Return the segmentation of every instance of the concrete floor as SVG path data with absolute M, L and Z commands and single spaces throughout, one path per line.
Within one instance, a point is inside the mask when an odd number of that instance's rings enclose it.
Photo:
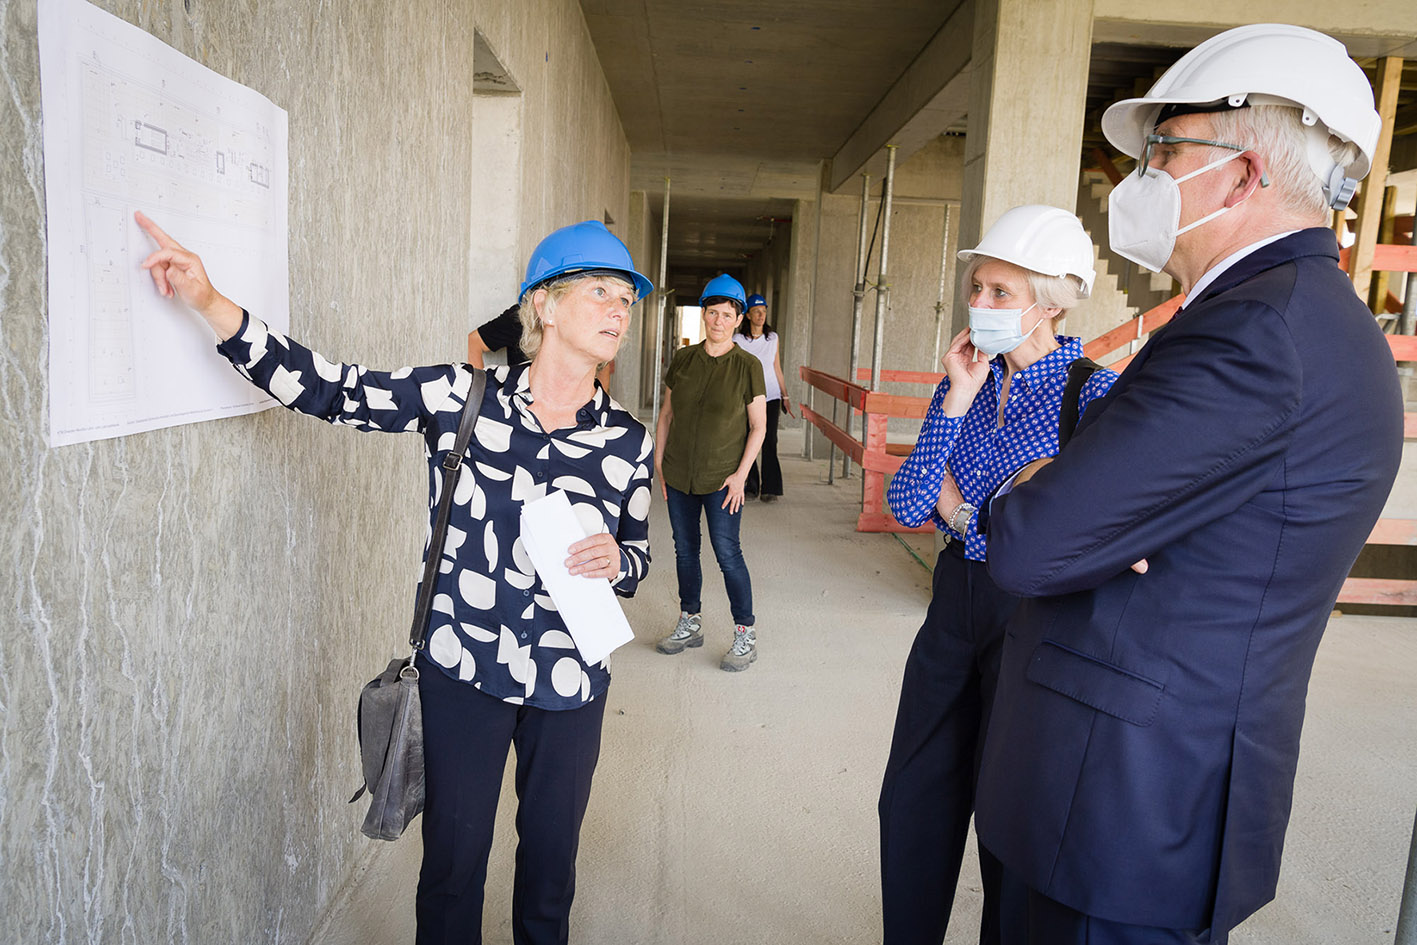
M 723 587 L 706 548 L 706 647 L 674 657 L 657 655 L 652 644 L 677 616 L 671 542 L 662 508 L 653 513 L 654 574 L 626 609 L 637 638 L 615 654 L 600 765 L 583 833 L 571 940 L 583 943 L 717 945 L 777 943 L 867 943 L 880 940 L 875 803 L 905 657 L 929 598 L 928 574 L 893 536 L 855 534 L 860 479 L 827 485 L 824 462 L 784 459 L 787 497 L 776 505 L 749 505 L 742 542 L 754 579 L 761 657 L 749 672 L 734 675 L 716 669 L 731 630 Z M 1417 683 L 1417 622 L 1400 618 L 1334 617 L 1314 673 L 1279 898 L 1234 932 L 1233 945 L 1362 945 L 1391 942 L 1417 800 Z M 311 940 L 318 945 L 366 945 L 413 940 L 413 895 L 421 849 L 416 830 L 395 844 L 369 843 L 365 860 Z M 508 775 L 487 886 L 484 941 L 508 944 L 515 800 Z M 971 841 L 947 943 L 975 941 L 980 894 Z M 800 442 L 785 430 L 782 454 L 795 457 Z M 929 540 L 910 540 L 929 561 Z M 349 807 L 352 831 L 363 813 Z

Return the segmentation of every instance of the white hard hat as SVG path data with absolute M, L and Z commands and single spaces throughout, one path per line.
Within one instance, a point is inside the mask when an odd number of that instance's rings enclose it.
M 1082 281 L 1084 299 L 1090 295 L 1095 276 L 1093 243 L 1077 217 L 1068 211 L 1045 205 L 1024 205 L 1007 210 L 985 234 L 975 248 L 958 251 L 957 257 L 962 260 L 977 255 L 1002 260 L 1041 274 L 1062 277 L 1072 274 Z
M 1345 206 L 1357 181 L 1368 173 L 1381 126 L 1368 80 L 1340 42 L 1315 30 L 1283 24 L 1257 24 L 1227 30 L 1194 47 L 1162 75 L 1144 97 L 1124 100 L 1109 107 L 1102 117 L 1102 129 L 1109 142 L 1127 155 L 1138 159 L 1164 105 L 1222 103 L 1217 109 L 1253 104 L 1295 105 L 1303 110 L 1303 122 L 1310 130 L 1307 150 L 1309 162 L 1332 204 L 1341 199 Z M 1359 155 L 1345 166 L 1336 165 L 1326 145 L 1329 133 L 1357 146 Z

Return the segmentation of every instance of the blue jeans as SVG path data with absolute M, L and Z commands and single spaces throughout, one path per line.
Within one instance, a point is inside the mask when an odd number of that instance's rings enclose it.
M 674 540 L 681 611 L 698 614 L 701 610 L 702 572 L 700 562 L 701 536 L 701 511 L 707 519 L 710 542 L 723 575 L 734 623 L 751 627 L 754 623 L 750 574 L 742 554 L 739 539 L 742 509 L 734 514 L 722 507 L 727 494 L 726 488 L 704 495 L 692 495 L 667 486 L 667 505 Z

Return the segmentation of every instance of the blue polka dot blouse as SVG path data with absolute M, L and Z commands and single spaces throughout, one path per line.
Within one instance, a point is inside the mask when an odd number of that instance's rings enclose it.
M 966 502 L 979 507 L 1004 481 L 1033 460 L 1054 455 L 1058 452 L 1058 420 L 1069 365 L 1084 354 L 1080 339 L 1057 335 L 1060 347 L 1013 376 L 1001 426 L 998 418 L 1000 394 L 1008 367 L 1002 355 L 990 362 L 991 374 L 963 418 L 944 417 L 941 404 L 950 384 L 946 377 L 936 389 L 913 451 L 893 477 L 887 491 L 887 501 L 896 520 L 912 528 L 932 520 L 938 529 L 954 535 L 935 508 L 946 472 L 952 474 Z M 1118 375 L 1103 368 L 1095 372 L 1084 385 L 1079 399 L 1080 411 L 1108 391 Z M 965 528 L 965 557 L 982 562 L 987 558 L 987 539 L 975 529 L 976 514 Z

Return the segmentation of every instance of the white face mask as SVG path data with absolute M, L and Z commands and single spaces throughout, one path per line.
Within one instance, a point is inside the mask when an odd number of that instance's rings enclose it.
M 1022 316 L 1036 306 L 1036 302 L 1025 309 L 1003 309 L 968 307 L 971 334 L 970 341 L 977 349 L 989 358 L 1014 350 L 1041 324 L 1042 318 L 1026 333 L 1022 331 Z
M 1240 156 L 1238 151 L 1175 179 L 1165 172 L 1149 168 L 1141 175 L 1131 174 L 1110 193 L 1108 200 L 1109 243 L 1113 251 L 1147 269 L 1160 273 L 1172 255 L 1177 237 L 1233 209 L 1225 206 L 1179 229 L 1181 209 L 1180 183 L 1218 167 Z

